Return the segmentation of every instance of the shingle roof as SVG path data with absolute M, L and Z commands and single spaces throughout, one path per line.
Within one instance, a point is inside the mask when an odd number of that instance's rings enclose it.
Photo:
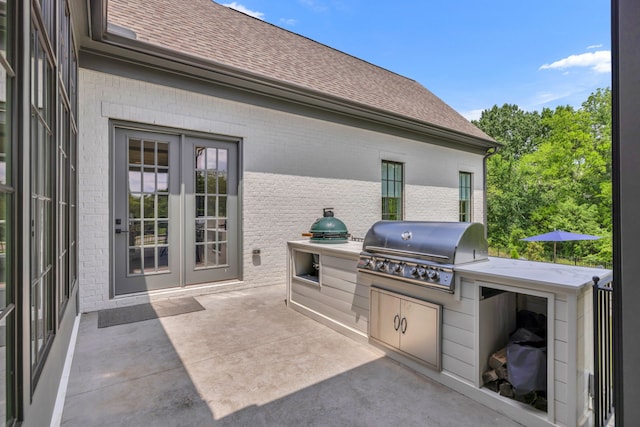
M 482 139 L 492 141 L 489 137 L 419 83 L 299 35 L 208 0 L 108 0 L 108 22 L 134 31 L 139 41 L 199 58 L 203 60 L 238 68 L 274 81 L 281 82 L 353 102 Z

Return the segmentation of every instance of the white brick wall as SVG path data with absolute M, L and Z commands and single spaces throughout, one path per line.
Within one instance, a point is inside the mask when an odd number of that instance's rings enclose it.
M 80 69 L 79 198 L 80 232 L 79 242 L 81 310 L 87 311 L 163 297 L 216 290 L 200 288 L 115 299 L 109 299 L 110 275 L 109 237 L 112 231 L 108 221 L 110 195 L 109 118 L 173 128 L 235 137 L 242 140 L 241 198 L 243 237 L 243 282 L 232 286 L 256 286 L 285 282 L 286 240 L 299 239 L 326 207 L 333 207 L 337 217 L 344 221 L 353 236 L 363 237 L 370 225 L 380 218 L 380 159 L 405 162 L 406 219 L 439 220 L 457 220 L 458 170 L 474 171 L 476 189 L 482 189 L 482 156 L 311 118 L 92 71 Z M 474 218 L 481 221 L 482 191 L 475 191 Z M 252 255 L 252 249 L 262 250 L 259 259 Z

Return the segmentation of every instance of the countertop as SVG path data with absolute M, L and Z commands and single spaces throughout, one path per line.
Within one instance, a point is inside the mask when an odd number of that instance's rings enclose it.
M 605 284 L 613 280 L 613 272 L 608 269 L 584 267 L 542 262 L 502 258 L 489 257 L 487 261 L 473 263 L 455 266 L 455 271 L 463 276 L 488 281 L 501 279 L 507 283 L 517 282 L 528 287 L 548 286 L 570 290 L 576 290 L 593 284 L 592 278 L 598 275 L 601 284 Z M 329 244 L 312 242 L 308 240 L 288 241 L 289 246 L 320 252 L 357 256 L 362 250 L 362 242 L 349 241 L 344 243 L 333 243 Z
M 578 289 L 593 284 L 592 277 L 599 276 L 601 285 L 611 281 L 613 277 L 612 271 L 606 269 L 574 266 L 568 265 L 503 258 L 490 257 L 488 261 L 456 266 L 454 270 L 465 276 L 473 276 L 477 278 L 517 280 L 521 282 L 536 285 L 544 285 L 558 287 Z
M 362 250 L 363 242 L 349 241 L 342 243 L 320 243 L 312 242 L 306 238 L 306 240 L 290 241 L 287 243 L 291 246 L 322 252 L 329 252 L 342 253 L 352 255 L 359 255 Z

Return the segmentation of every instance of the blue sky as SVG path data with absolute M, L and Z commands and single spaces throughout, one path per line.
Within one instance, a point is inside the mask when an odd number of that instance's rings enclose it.
M 482 110 L 506 103 L 515 104 L 528 111 L 561 105 L 580 106 L 595 89 L 611 86 L 610 0 L 414 0 L 410 1 L 318 0 L 238 0 L 233 2 L 218 0 L 218 2 L 382 67 L 418 81 L 467 118 L 477 120 Z

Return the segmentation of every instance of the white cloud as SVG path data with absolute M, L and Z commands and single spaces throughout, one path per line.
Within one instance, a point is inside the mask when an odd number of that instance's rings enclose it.
M 540 67 L 539 70 L 552 69 L 558 69 L 563 70 L 568 68 L 581 67 L 588 67 L 597 73 L 611 73 L 611 52 L 607 50 L 600 50 L 602 51 L 589 52 L 576 55 L 572 55 L 549 64 L 545 64 Z
M 326 5 L 321 1 L 320 2 L 315 0 L 299 0 L 299 4 L 300 3 L 308 7 L 317 12 L 322 12 L 327 10 L 328 9 Z
M 559 92 L 540 92 L 536 93 L 532 102 L 533 107 L 543 106 L 545 105 L 561 99 L 567 98 L 571 93 L 566 91 L 561 91 Z
M 222 4 L 222 5 L 238 11 L 248 15 L 262 20 L 264 17 L 264 13 L 250 10 L 245 7 L 245 6 L 234 1 L 230 3 L 226 4 Z
M 477 109 L 468 111 L 462 112 L 459 113 L 468 120 L 470 121 L 475 120 L 479 120 L 484 109 Z
M 294 26 L 296 25 L 298 21 L 295 19 L 291 19 L 281 18 L 280 21 L 281 24 L 289 26 Z
M 587 50 L 595 49 L 603 47 L 603 44 L 597 44 L 595 45 L 591 45 L 587 47 Z

